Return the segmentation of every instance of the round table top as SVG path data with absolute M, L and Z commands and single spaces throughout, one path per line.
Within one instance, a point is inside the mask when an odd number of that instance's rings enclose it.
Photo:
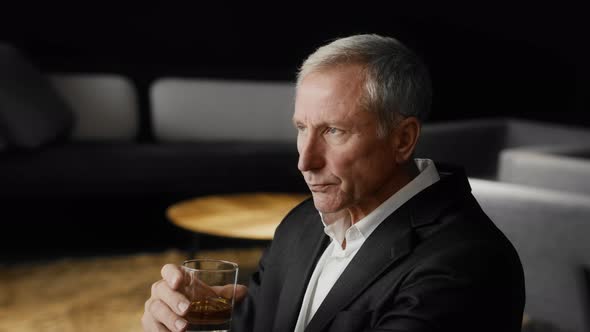
M 309 194 L 267 193 L 246 193 L 240 194 L 208 196 L 196 198 L 174 204 L 167 209 L 167 216 L 175 225 L 195 232 L 226 237 L 262 240 L 268 240 L 272 239 L 276 228 L 289 211 L 309 196 Z

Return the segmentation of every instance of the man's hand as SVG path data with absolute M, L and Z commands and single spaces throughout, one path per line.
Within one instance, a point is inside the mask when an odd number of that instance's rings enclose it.
M 183 318 L 187 311 L 190 303 L 186 296 L 179 291 L 182 287 L 183 281 L 183 274 L 178 266 L 171 264 L 167 264 L 162 268 L 161 273 L 163 279 L 156 282 L 152 285 L 151 292 L 151 297 L 146 301 L 145 305 L 144 314 L 141 321 L 144 331 L 156 332 L 173 331 L 185 331 L 188 322 Z M 247 287 L 240 285 L 236 285 L 234 303 L 238 303 L 244 299 L 247 294 Z M 218 289 L 215 287 L 211 289 L 219 292 L 219 297 L 227 294 L 227 287 L 222 287 Z

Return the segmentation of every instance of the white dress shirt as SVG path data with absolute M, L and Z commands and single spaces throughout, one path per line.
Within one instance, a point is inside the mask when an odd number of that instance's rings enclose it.
M 324 231 L 332 240 L 320 258 L 313 272 L 307 287 L 294 331 L 303 332 L 305 328 L 337 280 L 368 237 L 379 225 L 386 218 L 411 198 L 440 179 L 439 174 L 432 160 L 428 159 L 414 159 L 420 174 L 386 200 L 378 207 L 352 226 L 349 213 L 347 211 L 337 214 L 324 215 L 320 213 L 324 226 Z M 346 243 L 344 250 L 342 245 L 345 239 Z

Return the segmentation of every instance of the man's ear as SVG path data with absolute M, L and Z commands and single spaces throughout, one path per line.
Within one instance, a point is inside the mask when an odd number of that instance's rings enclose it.
M 396 162 L 399 164 L 403 164 L 409 160 L 412 156 L 420 134 L 421 128 L 419 120 L 415 117 L 408 117 L 398 122 L 399 123 L 393 130 L 393 146 L 395 150 Z

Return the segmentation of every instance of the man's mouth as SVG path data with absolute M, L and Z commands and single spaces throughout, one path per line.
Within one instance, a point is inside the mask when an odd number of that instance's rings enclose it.
M 308 184 L 309 187 L 312 192 L 321 192 L 326 191 L 329 187 L 333 185 L 334 184 L 327 183 L 325 184 Z

